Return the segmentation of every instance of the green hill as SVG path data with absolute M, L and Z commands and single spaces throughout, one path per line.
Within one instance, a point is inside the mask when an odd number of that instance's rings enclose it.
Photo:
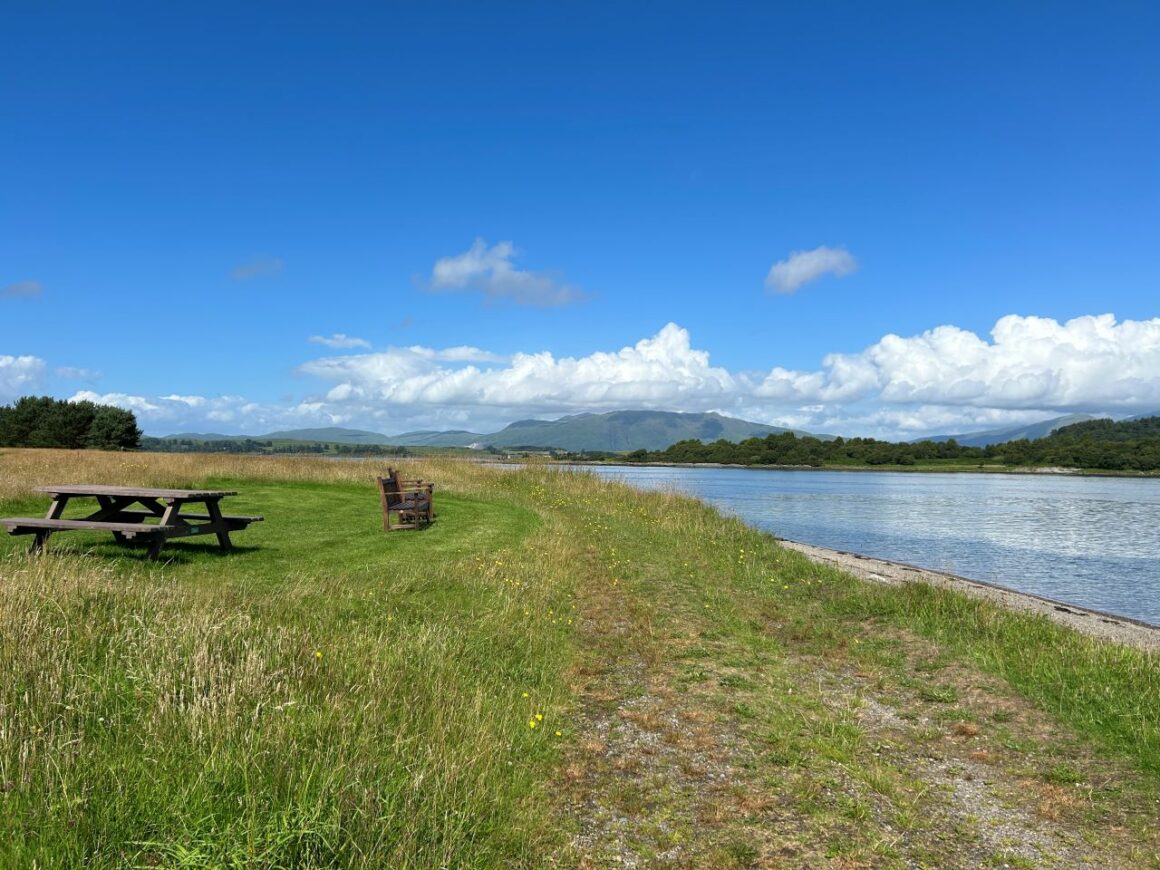
M 1033 440 L 1045 437 L 1059 429 L 1074 424 L 1093 420 L 1093 416 L 1086 414 L 1072 414 L 1033 423 L 963 434 L 930 436 L 919 439 L 914 439 L 913 443 L 920 441 L 930 441 L 938 443 L 954 440 L 961 445 L 980 447 L 1024 439 Z
M 708 443 L 722 439 L 735 442 L 750 438 L 791 431 L 803 436 L 808 433 L 733 418 L 714 413 L 685 413 L 654 411 L 617 411 L 599 414 L 585 413 L 550 421 L 529 419 L 515 422 L 495 433 L 484 434 L 463 430 L 419 430 L 394 435 L 337 427 L 289 430 L 250 436 L 234 436 L 194 433 L 167 436 L 162 440 L 222 441 L 244 439 L 419 447 L 448 447 L 553 448 L 575 452 L 584 451 L 618 452 L 642 449 L 661 450 L 679 441 L 697 439 Z
M 465 430 L 418 430 L 388 437 L 390 444 L 401 446 L 432 447 L 466 447 L 485 440 L 487 436 Z
M 1109 419 L 1096 419 L 1078 423 L 1058 429 L 1052 433 L 1049 441 L 1071 442 L 1085 440 L 1111 442 L 1121 442 L 1160 438 L 1160 415 L 1159 416 L 1137 417 L 1115 422 Z
M 527 420 L 517 421 L 499 432 L 481 439 L 487 443 L 500 447 L 553 447 L 571 451 L 628 451 L 640 449 L 660 450 L 682 440 L 696 439 L 708 442 L 722 439 L 736 442 L 747 438 L 789 431 L 784 428 L 755 423 L 712 413 L 685 413 L 650 411 L 618 411 L 600 414 L 588 413 L 565 417 L 555 421 Z
M 273 432 L 262 436 L 255 436 L 265 440 L 293 440 L 351 444 L 387 444 L 391 443 L 388 436 L 375 432 L 337 427 L 324 427 Z

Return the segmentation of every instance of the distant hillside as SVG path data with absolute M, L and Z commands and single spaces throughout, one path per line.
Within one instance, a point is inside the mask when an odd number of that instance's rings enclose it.
M 515 422 L 495 433 L 485 434 L 466 431 L 417 431 L 389 437 L 390 443 L 403 446 L 462 447 L 473 445 L 507 448 L 526 447 L 546 449 L 553 448 L 571 451 L 599 451 L 614 452 L 641 449 L 662 449 L 678 441 L 690 439 L 739 441 L 751 437 L 783 432 L 789 430 L 710 413 L 686 413 L 651 411 L 618 411 L 599 414 L 585 413 L 550 421 L 529 419 Z
M 1107 419 L 1097 419 L 1078 423 L 1060 428 L 1053 432 L 1048 440 L 1052 442 L 1073 442 L 1083 440 L 1113 442 L 1139 441 L 1145 439 L 1160 439 L 1160 414 L 1146 417 L 1135 417 L 1117 422 Z
M 165 436 L 160 436 L 159 440 L 177 440 L 200 441 L 215 441 L 244 440 L 255 436 L 237 435 L 230 435 L 218 433 L 179 433 Z
M 1047 436 L 1060 428 L 1095 419 L 1091 414 L 1072 414 L 1024 425 L 963 434 L 930 436 L 914 440 L 913 444 L 919 441 L 929 441 L 940 443 L 953 439 L 961 445 L 980 447 L 1024 439 L 1033 440 Z
M 528 420 L 518 421 L 498 432 L 480 439 L 486 443 L 501 447 L 554 447 L 570 451 L 628 451 L 641 449 L 656 450 L 663 449 L 679 441 L 693 439 L 709 442 L 721 439 L 736 442 L 752 437 L 789 431 L 785 428 L 750 422 L 713 413 L 685 413 L 650 411 L 618 411 L 599 414 L 588 413 L 565 417 L 555 421 Z
M 394 443 L 385 435 L 375 432 L 337 427 L 324 427 L 320 428 L 290 430 L 274 432 L 261 436 L 254 436 L 267 440 L 291 440 L 354 444 L 385 444 Z
M 160 440 L 214 441 L 259 440 L 272 440 L 371 445 L 385 445 L 394 443 L 385 435 L 375 432 L 337 427 L 325 427 L 323 428 L 288 430 L 259 435 L 229 435 L 213 433 L 184 433 L 162 436 Z
M 444 431 L 428 430 L 418 430 L 388 437 L 390 444 L 403 446 L 442 447 L 466 447 L 478 443 L 484 443 L 489 436 L 483 435 L 465 430 L 448 430 Z
M 524 420 L 513 423 L 498 432 L 484 434 L 461 430 L 440 431 L 420 430 L 389 436 L 380 433 L 336 427 L 291 430 L 251 436 L 239 436 L 188 434 L 166 436 L 165 440 L 223 441 L 250 438 L 261 440 L 286 440 L 329 443 L 418 447 L 466 447 L 471 446 L 553 448 L 575 452 L 584 451 L 618 452 L 642 449 L 661 450 L 679 441 L 694 439 L 711 442 L 721 439 L 736 442 L 749 438 L 791 431 L 803 436 L 808 433 L 733 418 L 714 413 L 686 413 L 651 411 L 617 411 L 599 414 L 587 413 L 565 417 L 554 421 Z

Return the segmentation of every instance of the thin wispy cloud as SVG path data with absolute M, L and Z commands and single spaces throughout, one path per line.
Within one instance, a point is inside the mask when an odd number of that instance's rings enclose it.
M 577 288 L 557 280 L 548 273 L 518 269 L 512 262 L 517 253 L 512 241 L 503 241 L 489 247 L 483 238 L 477 238 L 471 247 L 461 254 L 445 257 L 435 261 L 428 287 L 435 291 L 481 291 L 488 301 L 507 300 L 517 304 L 544 307 L 558 307 L 582 301 L 585 295 Z
M 0 298 L 36 298 L 41 296 L 43 292 L 43 286 L 40 281 L 29 280 L 13 283 L 0 288 Z
M 273 257 L 261 257 L 246 262 L 235 267 L 231 272 L 231 277 L 237 281 L 244 281 L 277 275 L 284 270 L 285 264 L 282 259 Z
M 101 372 L 83 368 L 65 366 L 55 368 L 55 373 L 57 377 L 65 380 L 73 380 L 90 383 L 97 382 L 101 377 Z
M 351 349 L 357 348 L 370 349 L 371 343 L 364 339 L 347 335 L 340 333 L 336 333 L 329 336 L 316 335 L 309 337 L 308 342 L 321 345 L 335 349 Z
M 765 280 L 765 288 L 773 293 L 788 294 L 793 293 L 801 287 L 828 275 L 840 277 L 853 273 L 858 265 L 854 256 L 844 249 L 821 246 L 810 251 L 793 251 L 786 259 L 776 262 L 770 269 Z

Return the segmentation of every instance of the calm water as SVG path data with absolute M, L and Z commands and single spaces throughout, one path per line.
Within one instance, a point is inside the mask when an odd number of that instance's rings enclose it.
M 782 538 L 938 569 L 1160 625 L 1160 480 L 1032 475 L 929 474 L 877 472 L 778 471 L 753 469 L 605 466 L 586 469 L 646 489 L 676 489 L 691 494 Z

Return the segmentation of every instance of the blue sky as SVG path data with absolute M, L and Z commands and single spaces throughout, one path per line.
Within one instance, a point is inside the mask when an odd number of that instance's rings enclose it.
M 820 431 L 898 437 L 984 428 L 1078 411 L 1128 414 L 1160 408 L 1160 8 L 1154 4 L 686 3 L 552 4 L 75 4 L 19 0 L 0 9 L 0 402 L 28 393 L 95 398 L 134 409 L 147 432 L 249 432 L 333 424 L 396 432 L 418 428 L 494 429 L 514 419 L 623 408 L 710 410 Z

